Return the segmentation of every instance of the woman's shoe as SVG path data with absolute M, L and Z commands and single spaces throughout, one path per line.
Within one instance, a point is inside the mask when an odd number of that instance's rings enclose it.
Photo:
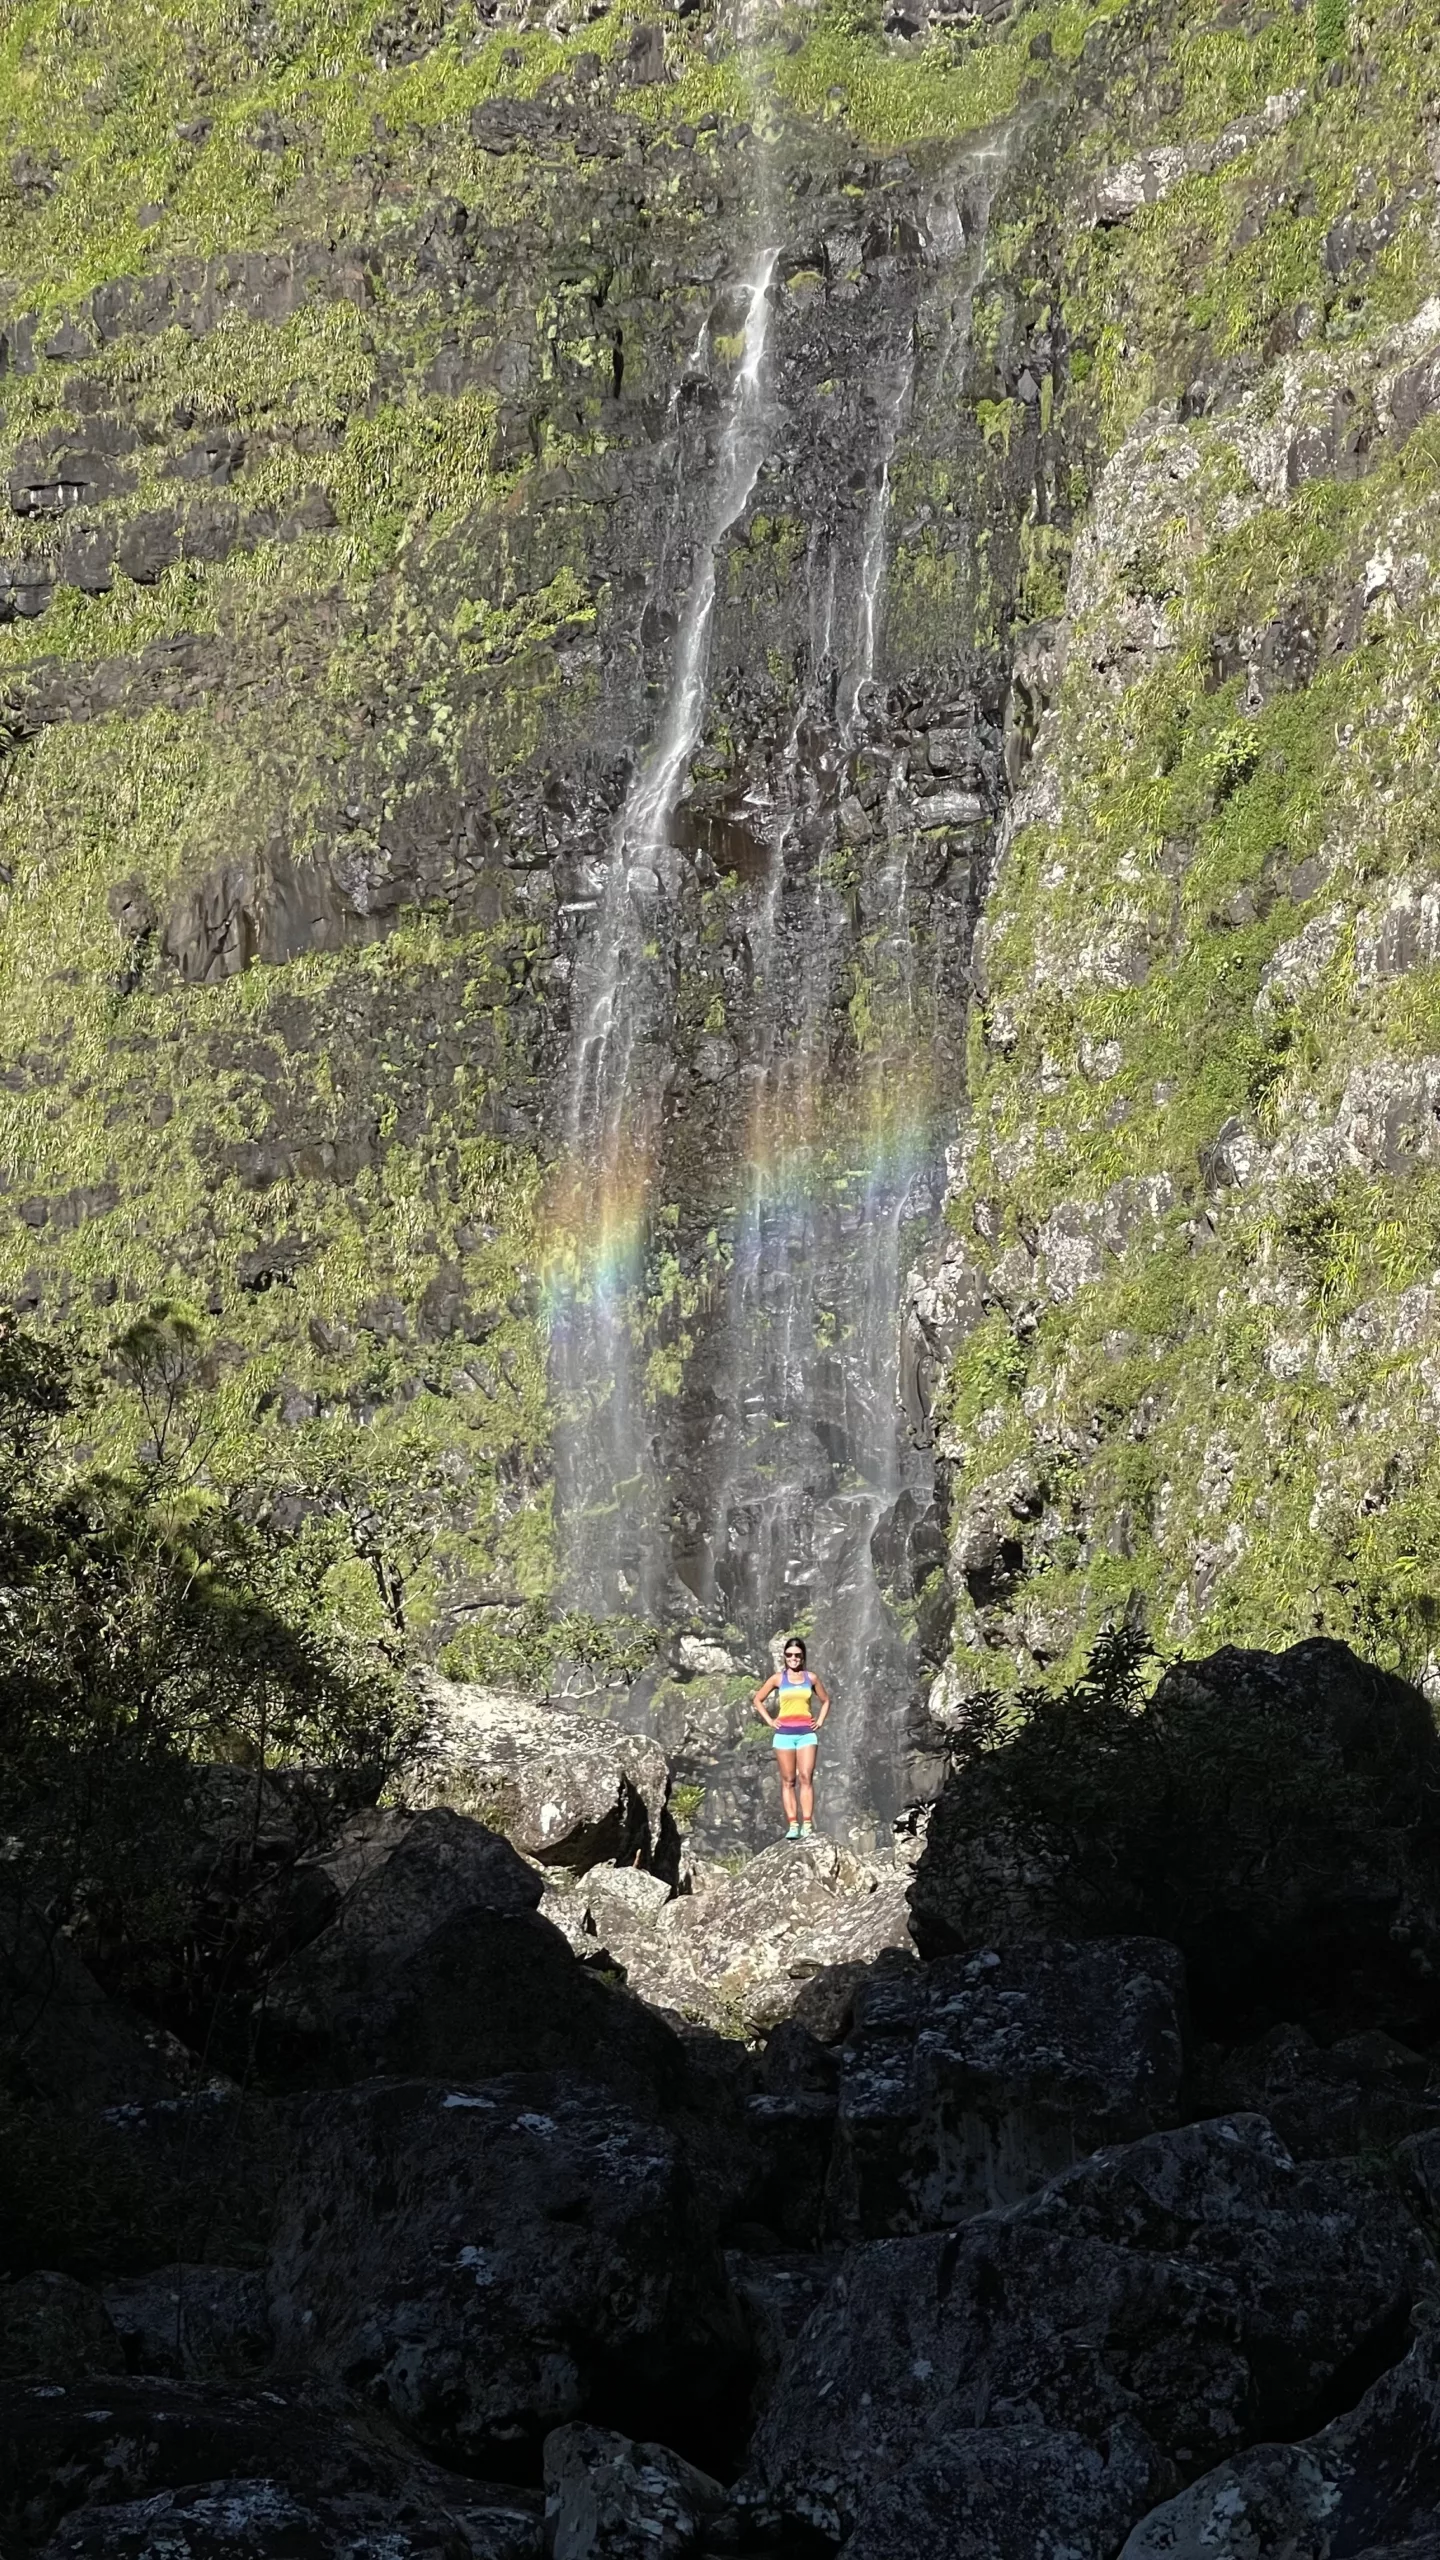
M 802 1837 L 802 1826 L 797 1822 L 791 1822 L 786 1835 L 788 1839 L 794 1840 Z
M 813 1823 L 809 1821 L 802 1821 L 798 1827 L 798 1836 L 803 1839 L 811 1839 L 814 1835 Z

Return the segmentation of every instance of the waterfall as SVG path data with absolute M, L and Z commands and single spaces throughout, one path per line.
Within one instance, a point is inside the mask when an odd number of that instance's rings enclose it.
M 859 1837 L 896 1802 L 910 1673 L 904 1635 L 883 1594 L 875 1550 L 904 1495 L 929 1500 L 928 1460 L 906 1442 L 898 1393 L 899 1312 L 905 1271 L 938 1209 L 956 1093 L 936 1073 L 939 985 L 935 927 L 911 915 L 942 866 L 883 695 L 891 501 L 923 363 L 932 390 L 967 340 L 989 209 L 1005 148 L 990 138 L 978 143 L 914 270 L 937 309 L 890 290 L 851 358 L 860 471 L 812 484 L 806 551 L 807 657 L 774 761 L 755 756 L 740 807 L 764 876 L 735 879 L 726 897 L 748 952 L 749 995 L 731 1027 L 744 1052 L 733 1086 L 745 1132 L 738 1172 L 717 1163 L 715 1297 L 686 1354 L 684 1398 L 667 1372 L 646 1370 L 646 1262 L 660 1181 L 688 1109 L 675 1021 L 682 905 L 690 878 L 677 819 L 703 733 L 721 566 L 764 465 L 771 419 L 771 290 L 780 252 L 765 248 L 744 283 L 744 333 L 675 633 L 663 711 L 609 838 L 600 900 L 573 971 L 570 1080 L 550 1287 L 561 1558 L 565 1599 L 592 1611 L 692 1616 L 739 1630 L 755 1656 L 798 1621 L 837 1703 L 824 1757 L 823 1826 Z M 774 231 L 767 153 L 760 170 L 761 221 Z
M 708 1526 L 709 1600 L 760 1644 L 798 1621 L 836 1701 L 822 1758 L 821 1827 L 861 1838 L 898 1802 L 904 1716 L 911 1679 L 902 1634 L 880 1588 L 875 1541 L 908 1488 L 921 1509 L 931 1493 L 927 1464 L 907 1443 L 899 1403 L 899 1310 L 905 1272 L 942 1199 L 947 1118 L 930 1070 L 935 989 L 919 980 L 911 912 L 918 825 L 906 797 L 905 761 L 873 714 L 881 658 L 892 480 L 921 361 L 918 328 L 910 316 L 870 368 L 871 494 L 837 577 L 840 540 L 811 546 L 812 633 L 823 633 L 824 657 L 812 660 L 781 765 L 782 806 L 772 816 L 769 865 L 749 937 L 759 1015 L 745 1195 L 739 1212 L 719 1399 L 729 1424 Z M 940 319 L 936 373 L 950 365 L 967 330 L 1004 143 L 985 143 L 969 169 L 969 217 L 939 242 L 953 296 Z M 808 792 L 838 793 L 860 880 L 858 926 L 830 867 L 807 854 Z M 838 1076 L 832 1053 L 834 1014 L 849 974 L 862 1015 L 856 1059 Z M 859 815 L 852 789 L 863 765 L 889 764 L 880 809 Z
M 554 1222 L 558 1248 L 551 1275 L 551 1374 L 557 1412 L 557 1480 L 564 1588 L 575 1606 L 646 1613 L 662 1604 L 668 1586 L 664 1489 L 654 1465 L 642 1378 L 637 1373 L 646 1223 L 657 1154 L 672 990 L 665 921 L 678 886 L 679 859 L 671 840 L 675 809 L 701 732 L 720 547 L 747 507 L 763 460 L 764 389 L 770 291 L 778 250 L 767 248 L 746 283 L 743 354 L 733 386 L 699 563 L 681 613 L 666 707 L 655 743 L 631 785 L 612 834 L 602 898 L 577 971 L 564 1161 Z

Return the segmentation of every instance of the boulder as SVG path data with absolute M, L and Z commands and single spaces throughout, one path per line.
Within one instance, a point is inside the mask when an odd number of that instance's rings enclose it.
M 674 2136 L 626 2111 L 591 2083 L 500 2078 L 487 2084 L 390 2082 L 315 2097 L 303 2108 L 272 2261 L 271 2307 L 278 2353 L 326 2376 L 354 2381 L 429 2447 L 494 2473 L 532 2462 L 552 2428 L 589 2414 L 602 2392 L 607 2413 L 643 2408 L 688 2424 L 722 2389 L 739 2341 L 719 2262 L 687 2220 L 689 2180 Z
M 1104 2145 L 1137 2137 L 1175 2118 L 1180 2084 L 1183 1963 L 1175 1950 L 1154 1940 L 1133 1939 L 1080 1944 L 1040 1943 L 886 1971 L 859 1990 L 851 2033 L 841 2050 L 838 2114 L 828 2202 L 831 2227 L 852 2237 L 947 2226 L 1032 2193 L 1052 2175 Z
M 65 2382 L 86 2373 L 118 2370 L 122 2364 L 121 2346 L 100 2294 L 61 2272 L 40 2271 L 0 2286 L 0 2378 L 27 2376 Z
M 1236 2110 L 1263 2112 L 1294 2157 L 1311 2159 L 1380 2152 L 1428 2133 L 1440 2138 L 1440 2092 L 1429 2060 L 1378 2029 L 1356 2033 L 1322 2049 L 1302 2026 L 1286 2022 L 1246 2046 L 1230 2049 L 1202 2045 L 1196 2054 L 1189 2079 L 1190 2111 L 1207 2114 Z
M 948 2233 L 871 2242 L 852 2250 L 789 2355 L 751 2449 L 746 2501 L 804 2519 L 835 2537 L 850 2529 L 868 2497 L 941 2441 L 977 2427 L 1062 2429 L 1102 2452 L 1120 2424 L 1135 2429 L 1134 2449 L 1192 2474 L 1261 2433 L 1301 2432 L 1341 2376 L 1399 2342 L 1410 2298 L 1428 2281 L 1428 2254 L 1397 2196 L 1329 2166 L 1297 2167 L 1261 2118 L 1198 2123 L 1097 2154 L 1010 2211 L 987 2213 Z M 1116 2535 L 1142 2511 L 1138 2502 L 1109 2526 Z
M 162 2096 L 176 2088 L 178 2047 L 161 2031 L 142 2025 L 103 1992 L 67 1937 L 21 1896 L 17 1871 L 9 1889 L 0 1889 L 0 2059 L 8 2086 L 15 2094 L 72 2112 Z
M 627 1981 L 645 1999 L 727 2031 L 752 2035 L 775 2024 L 795 2008 L 806 1985 L 832 1968 L 870 1964 L 886 1949 L 907 1946 L 906 1872 L 850 1857 L 827 1838 L 804 1843 L 777 1842 L 732 1877 L 721 1874 L 702 1892 L 677 1897 L 659 1913 L 653 1933 L 626 1944 Z
M 934 1809 L 912 1893 L 916 1942 L 930 1955 L 1023 1937 L 1158 1936 L 1182 1948 L 1197 2024 L 1220 2042 L 1238 2043 L 1283 2019 L 1297 2020 L 1325 2042 L 1372 2025 L 1422 2044 L 1440 2027 L 1440 1739 L 1421 1693 L 1324 1638 L 1273 1654 L 1232 1649 L 1169 1669 L 1142 1710 L 1085 1689 L 1043 1703 L 1009 1744 L 963 1754 Z
M 434 1720 L 435 1747 L 427 1773 L 413 1791 L 418 1805 L 447 1805 L 500 1831 L 529 1858 L 583 1870 L 602 1862 L 653 1864 L 662 1847 L 662 1830 L 669 1789 L 669 1765 L 656 1741 L 620 1730 L 601 1716 L 562 1709 L 543 1701 L 432 1678 L 426 1689 Z
M 540 2560 L 542 2540 L 539 2518 L 525 2505 L 483 2504 L 475 2483 L 455 2482 L 452 2496 L 441 2500 L 409 2485 L 390 2496 L 312 2493 L 265 2476 L 217 2480 L 123 2503 L 91 2505 L 66 2518 L 40 2560 L 297 2560 L 360 2560 L 361 2554 L 385 2560 Z
M 1103 2450 L 1063 2427 L 1007 2425 L 962 2430 L 923 2450 L 862 2503 L 853 2536 L 846 2545 L 847 2560 L 973 2560 L 1058 2560 L 1110 2560 L 1128 2520 L 1153 2492 L 1165 2469 L 1141 2430 L 1122 2421 L 1110 2429 Z
M 659 2444 L 639 2443 L 605 2429 L 571 2424 L 551 2432 L 543 2448 L 546 2547 L 549 2560 L 679 2560 L 697 2547 L 708 2522 L 724 2510 L 728 2497 L 718 2482 Z
M 198 2379 L 252 2375 L 266 2360 L 271 2344 L 264 2274 L 257 2269 L 173 2263 L 138 2276 L 118 2280 L 102 2288 L 104 2309 L 121 2347 L 126 2369 L 151 2375 L 176 2374 Z
M 266 2560 L 272 2555 L 384 2552 L 398 2560 L 540 2560 L 540 2500 L 534 2493 L 454 2478 L 362 2417 L 350 2405 L 282 2383 L 249 2394 L 224 2385 L 109 2377 L 69 2386 L 0 2385 L 0 2548 L 132 2560 Z M 394 2541 L 359 2539 L 391 2531 Z
M 450 2072 L 460 2078 L 570 2066 L 649 2093 L 677 2085 L 684 2061 L 668 2030 L 617 1989 L 579 1966 L 563 1935 L 534 1911 L 543 1889 L 541 1876 L 498 1834 L 452 1810 L 439 1808 L 380 1824 L 366 1816 L 360 1847 L 347 1835 L 321 1866 L 340 1884 L 334 1918 L 271 1978 L 260 2011 L 265 2042 L 276 2065 L 309 2085 L 386 2074 Z
M 1419 2560 L 1440 2545 L 1440 2330 L 1427 2328 L 1404 2361 L 1381 2377 L 1353 2410 L 1301 2443 L 1262 2443 L 1234 2456 L 1144 2518 L 1125 2542 L 1121 2560 L 1295 2560 Z

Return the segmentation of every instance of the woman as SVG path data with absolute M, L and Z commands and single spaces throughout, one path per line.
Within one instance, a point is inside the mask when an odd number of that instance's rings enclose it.
M 813 1837 L 814 1794 L 813 1779 L 820 1730 L 830 1710 L 831 1700 L 822 1681 L 806 1669 L 806 1646 L 794 1636 L 784 1643 L 782 1672 L 774 1674 L 754 1693 L 754 1709 L 774 1733 L 773 1750 L 778 1754 L 781 1789 L 790 1840 Z M 767 1712 L 765 1702 L 773 1696 L 775 1712 Z

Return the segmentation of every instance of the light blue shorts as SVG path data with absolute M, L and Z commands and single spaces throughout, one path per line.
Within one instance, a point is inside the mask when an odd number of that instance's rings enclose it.
M 818 1728 L 812 1724 L 807 1726 L 776 1729 L 772 1746 L 775 1751 L 793 1751 L 817 1747 L 820 1737 Z

